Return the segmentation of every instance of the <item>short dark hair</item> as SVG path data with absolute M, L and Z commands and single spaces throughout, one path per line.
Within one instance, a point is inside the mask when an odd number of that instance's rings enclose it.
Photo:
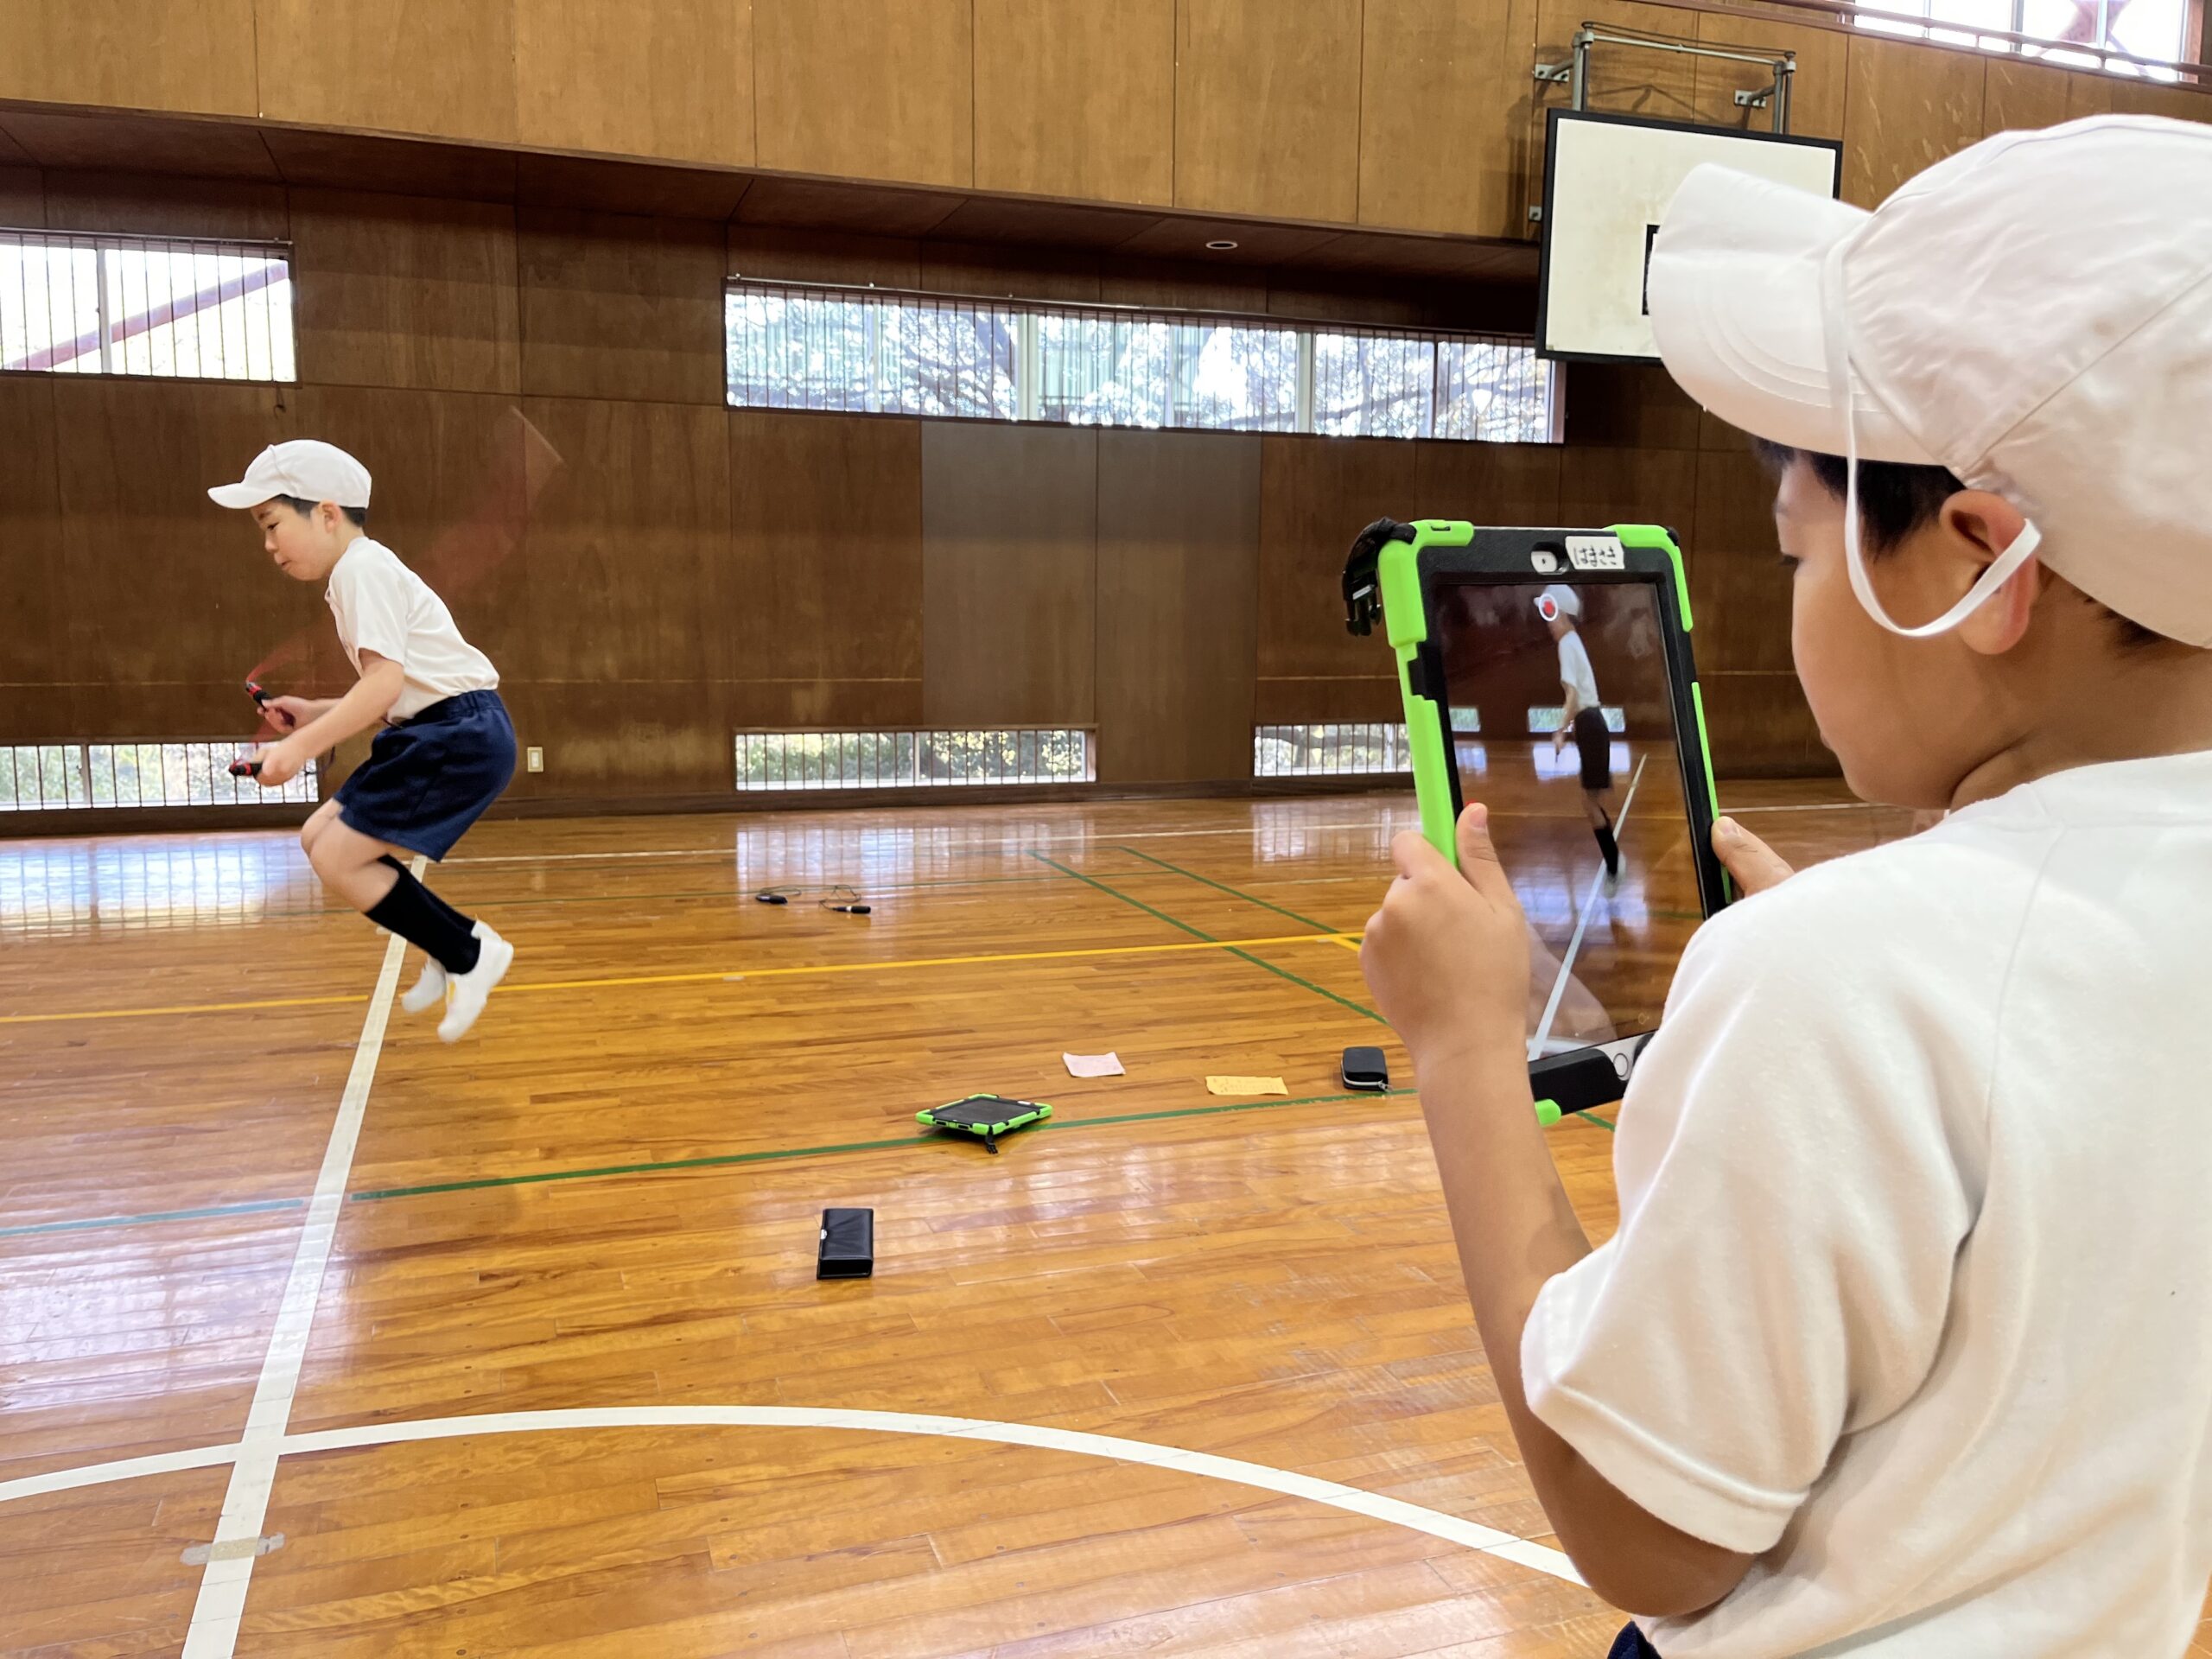
M 1948 497 L 1967 487 L 1955 474 L 1942 466 L 1860 461 L 1859 464 L 1858 493 L 1862 531 L 1867 553 L 1876 558 L 1892 550 L 1910 535 L 1936 520 Z M 1802 458 L 1827 493 L 1839 501 L 1847 499 L 1849 465 L 1843 457 L 1753 438 L 1754 449 L 1777 478 Z M 2165 637 L 2100 604 L 2096 607 L 2112 620 L 2121 648 L 2133 651 L 2168 642 Z
M 311 517 L 319 503 L 314 501 L 290 496 L 280 495 L 272 499 L 284 503 L 302 517 Z M 365 527 L 367 508 L 341 507 L 340 511 L 348 521 L 357 528 Z

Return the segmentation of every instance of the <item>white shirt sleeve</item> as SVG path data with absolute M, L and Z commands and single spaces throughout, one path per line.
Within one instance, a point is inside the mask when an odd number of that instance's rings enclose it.
M 1523 1381 L 1531 1409 L 1629 1498 L 1680 1530 L 1744 1554 L 1770 1548 L 1829 1464 L 1840 1437 L 1901 1408 L 1928 1376 L 1947 1317 L 1954 1261 L 1979 1202 L 1980 1155 L 1998 988 L 1944 983 L 1916 961 L 1898 907 L 1831 875 L 1829 865 L 1742 904 L 1705 925 L 1683 957 L 1660 1030 L 1642 1055 L 1621 1110 L 1615 1153 L 1622 1221 L 1614 1238 L 1542 1288 L 1522 1337 Z
M 1580 707 L 1595 709 L 1601 706 L 1592 665 L 1578 632 L 1569 632 L 1559 642 L 1562 688 L 1573 692 L 1579 699 Z
M 409 623 L 411 594 L 404 569 L 387 559 L 347 558 L 333 572 L 340 601 L 347 620 L 355 652 L 365 650 L 406 667 L 408 659 Z

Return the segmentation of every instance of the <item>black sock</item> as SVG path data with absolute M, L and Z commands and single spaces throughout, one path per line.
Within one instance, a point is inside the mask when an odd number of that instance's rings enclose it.
M 472 937 L 474 919 L 459 912 L 433 890 L 417 881 L 423 896 L 430 905 L 458 927 L 461 933 Z M 386 864 L 400 875 L 414 880 L 412 874 L 405 863 L 390 855 L 381 856 L 378 861 Z
M 1593 830 L 1609 875 L 1618 875 L 1619 868 L 1619 855 L 1617 842 L 1609 822 L 1604 827 L 1596 827 Z
M 464 974 L 474 968 L 480 954 L 480 942 L 474 936 L 472 922 L 436 899 L 404 868 L 400 868 L 391 891 L 366 913 L 369 919 L 421 948 L 452 974 Z

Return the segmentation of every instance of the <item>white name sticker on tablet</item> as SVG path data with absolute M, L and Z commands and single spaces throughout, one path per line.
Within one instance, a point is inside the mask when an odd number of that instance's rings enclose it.
M 1625 567 L 1623 546 L 1617 536 L 1607 535 L 1592 536 L 1568 536 L 1566 540 L 1569 562 L 1577 570 L 1624 570 Z

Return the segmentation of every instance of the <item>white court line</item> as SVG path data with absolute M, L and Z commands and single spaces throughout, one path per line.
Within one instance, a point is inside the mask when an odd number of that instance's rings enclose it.
M 931 854 L 1011 847 L 1027 847 L 1090 842 L 1116 843 L 1130 840 L 1193 838 L 1201 836 L 1252 836 L 1262 833 L 1263 826 L 1248 825 L 1237 828 L 1120 833 L 1102 830 L 1074 835 L 988 838 L 927 848 Z M 721 859 L 733 857 L 743 849 L 733 845 L 716 849 L 531 855 L 462 856 L 443 860 L 442 866 L 588 861 L 638 859 Z M 1308 834 L 1342 830 L 1373 830 L 1378 820 L 1371 818 L 1353 823 L 1295 826 L 1299 834 Z M 926 831 L 928 825 L 918 831 L 911 829 L 902 832 L 910 836 Z M 854 826 L 855 833 L 865 833 L 865 826 Z
M 1583 1582 L 1564 1554 L 1501 1531 L 1412 1503 L 1329 1480 L 1237 1459 L 1138 1440 L 1056 1427 L 910 1413 L 785 1407 L 702 1406 L 578 1408 L 450 1417 L 369 1425 L 278 1437 L 264 1448 L 270 1466 L 282 1456 L 494 1434 L 657 1427 L 779 1427 L 923 1435 L 1057 1451 L 1174 1471 L 1310 1501 L 1511 1560 L 1567 1582 Z M 158 1455 L 0 1482 L 0 1503 L 176 1470 L 202 1467 L 249 1453 L 245 1443 Z M 230 1653 L 238 1631 L 235 1615 L 223 1633 L 221 1648 L 195 1646 L 203 1628 L 196 1617 L 184 1654 Z
M 1848 802 L 1724 807 L 1721 813 L 1725 816 L 1738 816 L 1758 812 L 1768 813 L 1784 812 L 1829 811 L 1850 810 L 1874 810 L 1875 804 L 1853 799 Z
M 1591 916 L 1594 912 L 1605 873 L 1601 864 L 1582 909 L 1546 1005 L 1538 1030 L 1529 1041 L 1527 1058 L 1532 1061 L 1539 1058 L 1548 1037 Z M 1649 756 L 1639 760 L 1635 774 L 1613 827 L 1617 847 L 1621 829 L 1624 826 Z
M 330 1135 L 234 1462 L 214 1540 L 219 1557 L 207 1564 L 195 1600 L 181 1659 L 232 1659 L 256 1557 L 250 1550 L 236 1559 L 220 1559 L 219 1546 L 260 1538 L 303 1362 L 407 942 L 395 933 L 389 943 Z M 410 866 L 418 880 L 427 861 L 417 856 Z

